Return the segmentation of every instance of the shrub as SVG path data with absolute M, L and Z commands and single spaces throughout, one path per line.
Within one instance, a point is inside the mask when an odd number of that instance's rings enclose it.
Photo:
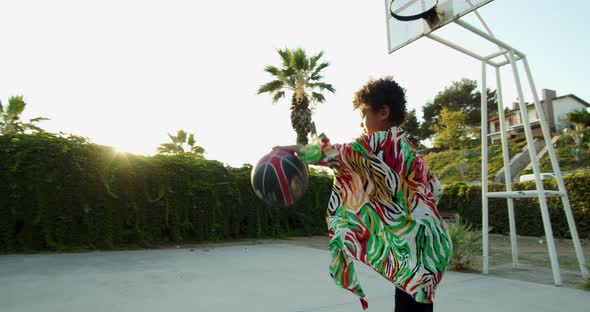
M 456 222 L 448 223 L 448 228 L 453 244 L 453 250 L 450 264 L 450 268 L 454 270 L 461 271 L 469 270 L 473 256 L 481 253 L 482 249 L 481 244 L 482 233 L 473 229 L 472 225 L 467 224 L 462 221 L 461 218 L 457 218 Z

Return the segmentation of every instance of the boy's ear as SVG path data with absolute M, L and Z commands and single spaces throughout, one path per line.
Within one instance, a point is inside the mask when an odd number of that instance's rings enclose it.
M 385 105 L 382 105 L 379 111 L 379 116 L 381 120 L 388 120 L 391 112 L 389 107 Z

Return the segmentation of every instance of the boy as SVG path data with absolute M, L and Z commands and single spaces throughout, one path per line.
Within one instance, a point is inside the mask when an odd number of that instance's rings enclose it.
M 439 214 L 436 206 L 442 193 L 439 181 L 432 175 L 423 160 L 400 127 L 405 117 L 405 91 L 390 76 L 370 81 L 355 94 L 354 107 L 360 111 L 364 135 L 350 144 L 332 144 L 323 133 L 311 145 L 275 147 L 297 152 L 303 160 L 310 164 L 327 166 L 333 169 L 335 177 L 327 214 L 330 241 L 329 247 L 332 257 L 330 273 L 336 283 L 359 296 L 364 310 L 368 307 L 363 290 L 357 280 L 352 259 L 367 264 L 395 285 L 395 311 L 432 311 L 435 292 L 450 259 L 452 244 L 445 223 Z

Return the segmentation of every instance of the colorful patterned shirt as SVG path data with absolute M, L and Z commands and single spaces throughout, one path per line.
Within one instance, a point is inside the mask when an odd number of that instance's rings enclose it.
M 323 133 L 313 143 L 302 148 L 299 154 L 307 163 L 331 167 L 334 172 L 334 184 L 327 211 L 327 221 L 330 239 L 329 248 L 332 258 L 330 274 L 337 284 L 359 296 L 364 309 L 368 306 L 364 293 L 357 278 L 352 260 L 357 260 L 369 266 L 393 283 L 398 288 L 413 296 L 418 303 L 433 303 L 435 291 L 450 260 L 452 245 L 446 226 L 437 209 L 437 204 L 442 194 L 440 182 L 432 174 L 422 158 L 408 140 L 404 131 L 398 127 L 366 135 L 349 144 L 332 144 Z

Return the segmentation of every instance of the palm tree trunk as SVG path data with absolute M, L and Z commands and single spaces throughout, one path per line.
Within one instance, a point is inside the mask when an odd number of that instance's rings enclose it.
M 295 131 L 297 135 L 297 144 L 301 144 L 305 145 L 308 144 L 308 135 L 311 130 L 311 115 L 312 113 L 309 107 L 309 100 L 304 96 L 301 101 L 297 101 L 295 94 L 294 94 L 292 99 L 291 114 L 291 118 L 292 126 Z

